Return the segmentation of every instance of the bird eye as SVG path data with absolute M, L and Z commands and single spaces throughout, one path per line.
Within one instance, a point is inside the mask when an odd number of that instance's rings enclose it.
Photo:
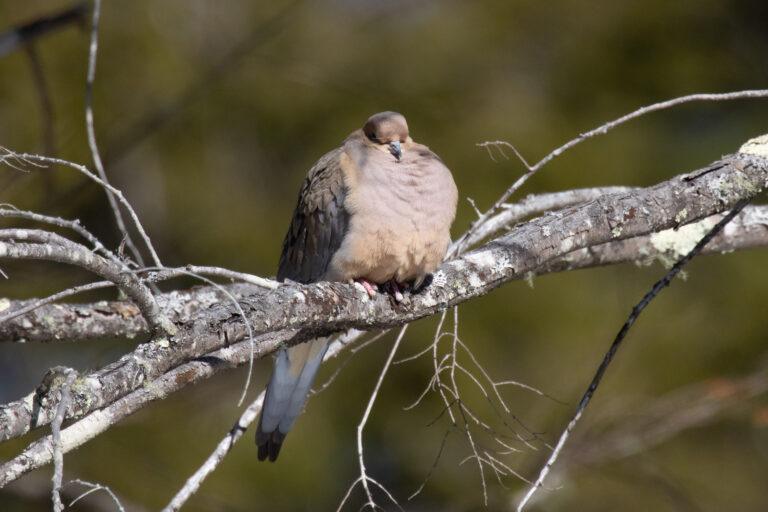
M 374 141 L 378 138 L 377 137 L 375 132 L 371 132 L 369 135 L 369 139 L 373 141 Z

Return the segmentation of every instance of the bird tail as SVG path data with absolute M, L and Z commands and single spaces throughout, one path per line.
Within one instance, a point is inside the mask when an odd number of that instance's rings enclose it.
M 258 449 L 258 458 L 261 462 L 267 458 L 271 461 L 275 461 L 285 438 L 302 409 L 327 349 L 327 338 L 324 337 L 281 350 L 278 355 L 270 381 L 267 387 L 261 415 L 255 438 Z

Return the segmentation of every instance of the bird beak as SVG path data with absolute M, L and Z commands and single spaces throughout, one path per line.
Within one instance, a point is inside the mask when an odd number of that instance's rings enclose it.
M 401 160 L 400 159 L 402 155 L 401 144 L 399 141 L 393 141 L 389 143 L 390 148 L 390 152 L 395 156 L 397 160 Z

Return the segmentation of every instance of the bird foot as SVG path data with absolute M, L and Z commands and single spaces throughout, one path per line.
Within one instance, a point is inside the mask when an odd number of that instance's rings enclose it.
M 409 284 L 406 282 L 398 283 L 395 278 L 391 278 L 386 284 L 390 291 L 396 302 L 401 302 L 404 298 L 401 289 L 406 290 L 409 288 Z
M 401 290 L 408 290 L 411 286 L 406 282 L 398 283 L 394 277 L 389 280 L 381 285 L 382 290 L 390 294 L 394 299 L 398 303 L 404 300 L 404 296 Z M 376 295 L 379 285 L 365 279 L 358 278 L 353 281 L 363 287 L 370 297 L 374 297 Z
M 373 283 L 364 279 L 355 279 L 354 282 L 358 283 L 363 287 L 370 297 L 374 297 L 376 294 L 376 285 Z

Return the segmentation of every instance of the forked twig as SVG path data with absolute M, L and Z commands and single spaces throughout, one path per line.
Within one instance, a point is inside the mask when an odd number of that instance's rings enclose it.
M 387 372 L 392 363 L 396 352 L 404 336 L 409 324 L 405 324 L 400 330 L 387 359 L 383 367 L 360 422 L 357 427 L 357 444 L 358 460 L 360 471 L 360 475 L 350 487 L 339 505 L 337 512 L 341 510 L 358 482 L 362 484 L 367 500 L 362 508 L 370 507 L 373 510 L 380 507 L 375 503 L 369 486 L 369 482 L 379 487 L 396 506 L 402 510 L 399 504 L 391 494 L 379 483 L 367 474 L 364 458 L 364 453 L 362 439 L 364 429 L 373 407 L 382 383 Z
M 120 512 L 125 512 L 125 509 L 117 497 L 109 487 L 94 483 L 89 482 L 79 479 L 75 479 L 68 482 L 64 485 L 75 484 L 81 485 L 90 488 L 72 500 L 68 506 L 71 507 L 80 500 L 95 492 L 102 490 L 106 492 L 111 498 Z

